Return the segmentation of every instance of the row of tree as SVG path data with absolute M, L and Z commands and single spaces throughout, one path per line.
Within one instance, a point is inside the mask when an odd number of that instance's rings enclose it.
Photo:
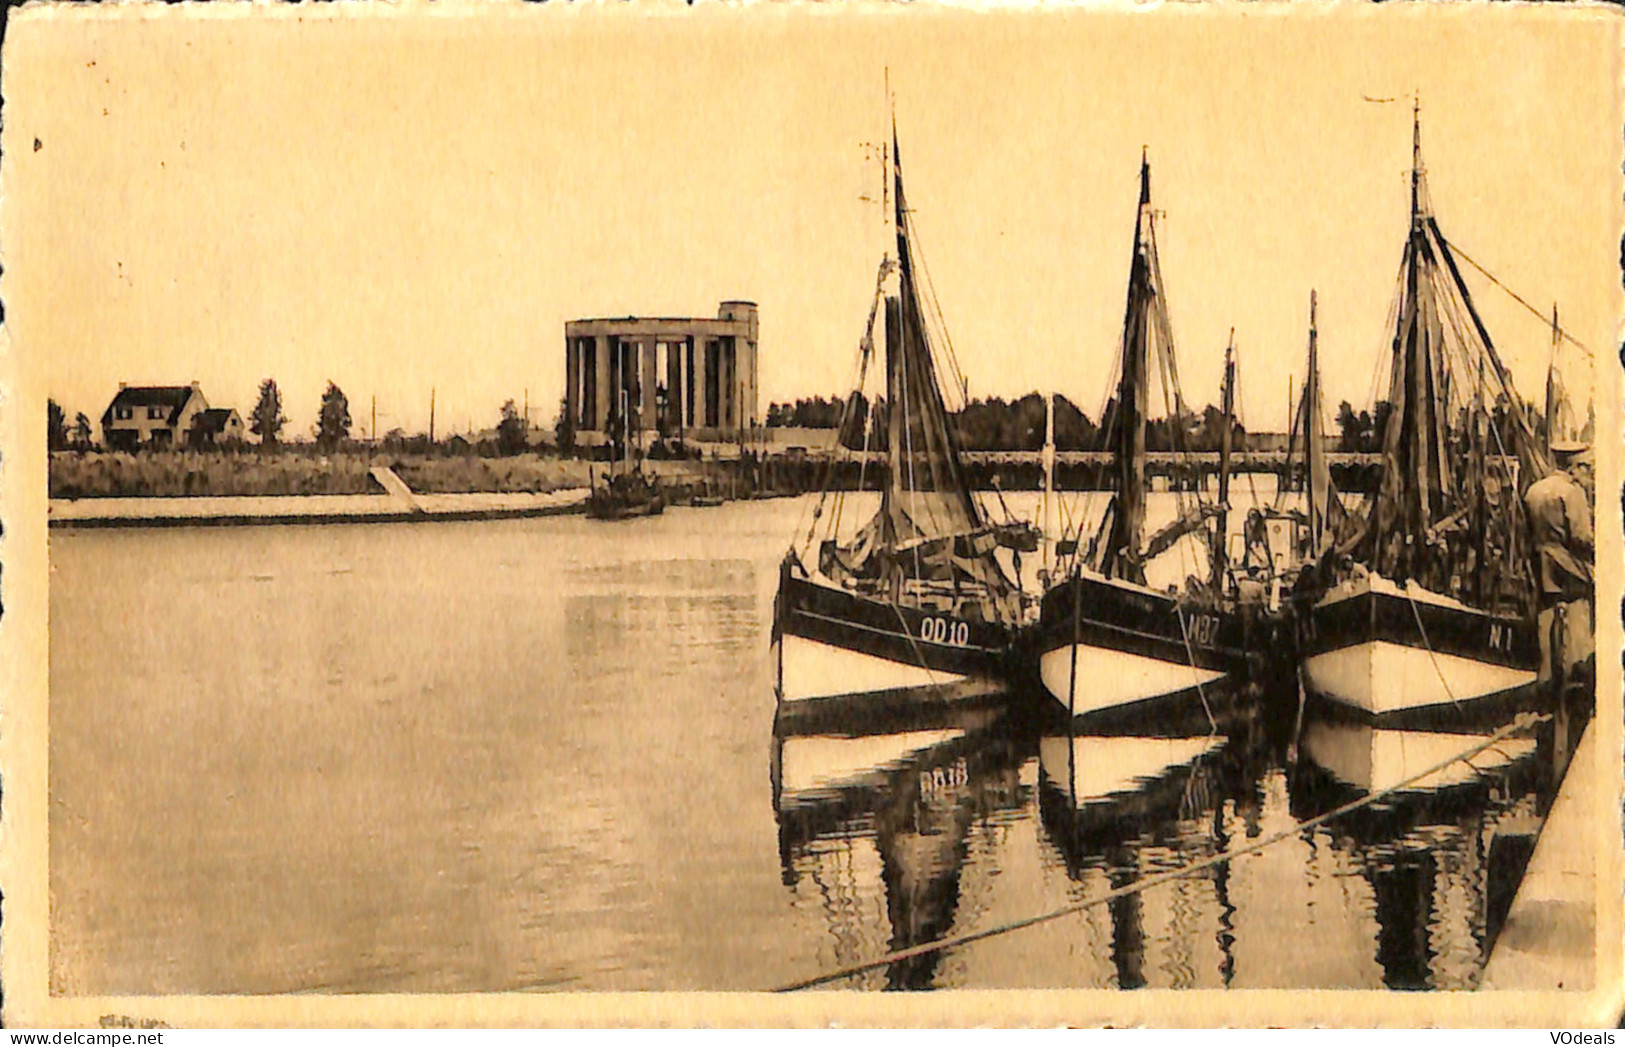
M 1340 403 L 1336 416 L 1338 430 L 1337 451 L 1354 453 L 1375 453 L 1381 451 L 1388 425 L 1393 412 L 1393 406 L 1388 400 L 1378 400 L 1371 411 L 1355 411 L 1347 400 Z M 1503 398 L 1489 410 L 1489 427 L 1483 432 L 1491 453 L 1500 453 L 1499 448 L 1510 452 L 1514 445 L 1516 423 L 1511 403 Z M 1462 452 L 1468 447 L 1470 430 L 1469 408 L 1461 407 L 1451 428 L 1453 441 Z M 1538 438 L 1545 438 L 1545 418 L 1533 402 L 1524 401 L 1523 413 Z
M 995 397 L 974 400 L 952 416 L 961 449 L 979 451 L 1034 451 L 1043 448 L 1046 430 L 1046 398 L 1036 392 L 1011 400 Z M 859 391 L 850 407 L 844 400 L 818 397 L 770 406 L 766 416 L 767 426 L 800 426 L 814 428 L 839 428 L 843 417 L 849 419 L 840 437 L 842 445 L 855 450 L 864 446 L 864 418 L 868 419 L 868 443 L 871 448 L 885 447 L 886 415 L 884 399 L 872 403 Z M 1211 405 L 1198 412 L 1186 412 L 1176 418 L 1157 418 L 1147 422 L 1146 442 L 1148 451 L 1211 451 L 1219 449 L 1224 425 L 1223 412 Z M 1056 395 L 1054 409 L 1054 436 L 1057 449 L 1067 451 L 1102 450 L 1106 437 L 1101 428 L 1065 396 Z M 1233 421 L 1233 436 L 1238 442 L 1245 429 Z M 1115 414 L 1115 402 L 1109 403 L 1105 412 L 1108 422 Z
M 353 423 L 346 394 L 330 380 L 321 400 L 313 433 L 315 444 L 324 449 L 334 449 L 349 440 Z M 284 414 L 282 394 L 275 380 L 267 377 L 260 385 L 256 402 L 246 421 L 249 429 L 264 447 L 277 447 L 281 442 L 288 420 Z M 91 419 L 81 411 L 71 426 L 67 423 L 65 410 L 52 398 L 47 402 L 48 446 L 50 451 L 90 450 L 94 445 Z M 511 398 L 500 407 L 495 442 L 501 454 L 516 454 L 528 446 L 528 425 Z M 396 428 L 386 436 L 386 442 L 403 445 L 414 440 Z M 433 442 L 425 436 L 416 439 L 428 448 Z
M 48 446 L 51 451 L 57 451 L 71 449 L 87 449 L 93 445 L 93 432 L 90 420 L 82 411 L 78 413 L 71 428 L 67 423 L 65 411 L 54 399 L 50 399 L 47 404 L 48 422 Z

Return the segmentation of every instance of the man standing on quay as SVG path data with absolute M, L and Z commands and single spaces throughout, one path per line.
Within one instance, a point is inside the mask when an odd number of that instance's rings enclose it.
M 1548 687 L 1554 674 L 1553 621 L 1561 621 L 1556 668 L 1568 678 L 1586 678 L 1584 664 L 1594 657 L 1592 610 L 1593 588 L 1594 537 L 1590 496 L 1592 453 L 1585 444 L 1554 442 L 1551 448 L 1559 469 L 1531 485 L 1525 495 L 1534 560 L 1541 659 L 1538 682 Z

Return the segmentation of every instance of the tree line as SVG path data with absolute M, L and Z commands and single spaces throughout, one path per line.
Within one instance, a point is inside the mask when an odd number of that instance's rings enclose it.
M 336 449 L 350 440 L 353 423 L 347 395 L 330 379 L 322 396 L 312 434 L 315 445 L 324 450 Z M 275 448 L 281 445 L 288 420 L 283 411 L 283 396 L 274 378 L 266 378 L 260 384 L 255 405 L 245 420 L 249 431 L 258 438 L 262 448 Z M 88 451 L 95 447 L 91 419 L 80 411 L 71 425 L 67 422 L 65 410 L 52 398 L 47 401 L 48 447 L 50 451 Z M 499 454 L 516 454 L 528 448 L 528 425 L 512 398 L 499 407 L 495 444 Z M 411 437 L 397 427 L 384 436 L 385 444 L 404 449 L 418 445 L 426 452 L 434 443 L 425 434 Z
M 1338 430 L 1336 450 L 1349 453 L 1377 453 L 1382 451 L 1385 436 L 1393 410 L 1393 404 L 1386 400 L 1377 400 L 1372 410 L 1356 411 L 1347 400 L 1340 402 L 1335 419 Z M 1511 402 L 1503 397 L 1488 411 L 1489 425 L 1486 436 L 1491 453 L 1500 453 L 1497 448 L 1505 449 L 1509 454 L 1514 446 L 1516 422 Z M 1461 407 L 1450 430 L 1460 450 L 1465 451 L 1470 427 L 1470 409 Z M 1522 401 L 1522 411 L 1537 438 L 1545 438 L 1545 417 L 1532 401 Z
M 950 416 L 963 451 L 1035 451 L 1043 448 L 1046 432 L 1046 398 L 1035 391 L 1013 400 L 993 397 L 975 399 Z M 816 397 L 769 405 L 765 423 L 770 427 L 840 428 L 843 416 L 848 420 L 839 442 L 848 449 L 860 449 L 865 443 L 864 419 L 868 419 L 868 445 L 874 450 L 885 446 L 886 416 L 884 397 L 871 402 L 859 391 L 850 406 L 843 399 Z M 1223 412 L 1211 404 L 1198 412 L 1187 410 L 1174 417 L 1151 419 L 1146 424 L 1146 443 L 1148 451 L 1212 451 L 1220 448 L 1224 424 Z M 1064 451 L 1105 450 L 1104 428 L 1063 395 L 1055 396 L 1054 433 L 1056 449 Z M 1246 429 L 1232 420 L 1232 434 L 1235 447 Z M 1114 400 L 1108 404 L 1104 416 L 1108 424 L 1117 412 Z

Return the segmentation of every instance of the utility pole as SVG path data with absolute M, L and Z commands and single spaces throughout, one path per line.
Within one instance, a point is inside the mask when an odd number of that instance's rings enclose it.
M 431 393 L 429 420 L 429 442 L 432 446 L 435 442 L 435 390 L 432 386 Z
M 377 417 L 376 406 L 376 395 L 371 396 L 371 439 L 375 444 L 377 439 L 376 426 Z

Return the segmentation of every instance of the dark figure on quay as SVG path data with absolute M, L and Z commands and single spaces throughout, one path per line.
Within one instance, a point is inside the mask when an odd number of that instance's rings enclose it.
M 1554 443 L 1551 450 L 1559 468 L 1530 486 L 1525 495 L 1534 561 L 1538 608 L 1538 628 L 1541 656 L 1538 680 L 1541 687 L 1550 687 L 1555 668 L 1573 683 L 1589 682 L 1594 672 L 1593 601 L 1594 536 L 1592 514 L 1593 452 L 1584 444 Z

